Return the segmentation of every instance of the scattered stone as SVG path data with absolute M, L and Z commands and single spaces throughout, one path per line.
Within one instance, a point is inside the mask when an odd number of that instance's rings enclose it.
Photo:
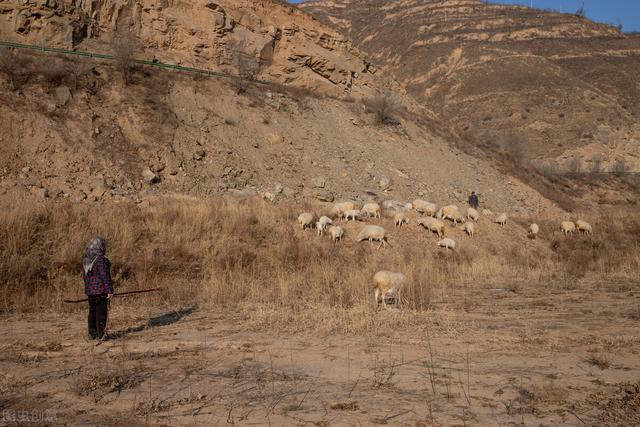
M 55 89 L 55 93 L 56 105 L 59 106 L 65 106 L 69 101 L 71 97 L 71 93 L 70 89 L 66 86 L 60 86 Z
M 197 161 L 199 161 L 203 159 L 206 155 L 206 151 L 203 149 L 198 149 L 193 155 L 193 159 Z
M 381 176 L 379 180 L 379 185 L 380 189 L 384 190 L 388 190 L 390 187 L 392 183 L 392 179 L 387 176 Z
M 281 194 L 283 192 L 283 188 L 282 184 L 278 183 L 276 183 L 275 186 L 275 193 L 277 194 Z
M 322 192 L 318 192 L 314 193 L 313 197 L 318 200 L 325 202 L 333 202 L 335 199 L 334 194 L 328 191 L 320 191 Z
M 423 197 L 425 193 L 423 191 L 419 191 L 418 194 L 418 196 Z
M 313 187 L 318 188 L 324 188 L 326 184 L 326 180 L 322 177 L 315 177 L 311 180 Z
M 155 184 L 159 182 L 160 181 L 160 177 L 155 173 L 148 168 L 147 168 L 142 172 L 142 176 L 147 183 L 151 184 Z
M 277 198 L 276 194 L 269 192 L 264 192 L 262 195 L 263 198 L 271 203 L 275 203 Z
M 27 166 L 26 166 L 22 168 L 21 171 L 24 174 L 26 174 L 32 171 L 31 167 Z
M 94 134 L 96 135 L 100 135 L 101 132 L 99 128 L 97 126 L 94 130 Z

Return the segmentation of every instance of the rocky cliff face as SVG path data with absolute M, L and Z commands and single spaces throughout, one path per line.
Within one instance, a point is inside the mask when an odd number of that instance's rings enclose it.
M 0 0 L 0 37 L 14 41 L 73 49 L 88 50 L 110 53 L 109 41 L 116 31 L 132 32 L 141 45 L 137 57 L 221 71 L 237 72 L 234 57 L 240 53 L 247 58 L 248 66 L 260 69 L 257 77 L 331 92 L 358 91 L 368 80 L 368 64 L 341 34 L 317 22 L 294 7 L 272 1 L 226 0 L 58 0 L 32 1 Z
M 513 6 L 489 4 L 476 0 L 401 1 L 361 0 L 334 0 L 304 3 L 302 8 L 352 38 L 356 46 L 373 57 L 376 63 L 394 76 L 412 94 L 435 111 L 471 144 L 483 151 L 499 152 L 508 151 L 513 140 L 523 140 L 520 155 L 537 165 L 556 169 L 565 168 L 568 162 L 580 162 L 584 171 L 601 163 L 608 169 L 621 160 L 635 170 L 640 170 L 640 88 L 637 77 L 640 66 L 640 38 L 624 35 L 616 28 L 595 23 L 577 16 Z

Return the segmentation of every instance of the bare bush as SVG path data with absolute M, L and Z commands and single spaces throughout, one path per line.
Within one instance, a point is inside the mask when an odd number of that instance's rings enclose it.
M 613 164 L 611 167 L 611 172 L 618 177 L 623 176 L 629 173 L 631 169 L 624 159 L 617 159 Z
M 118 30 L 113 36 L 111 42 L 111 49 L 119 71 L 121 73 L 125 86 L 131 83 L 131 76 L 136 64 L 135 55 L 139 49 L 137 39 L 131 30 Z
M 396 125 L 400 123 L 396 116 L 401 107 L 399 101 L 389 92 L 385 92 L 374 96 L 365 102 L 368 111 L 375 115 L 377 123 L 383 125 Z
M 568 173 L 576 175 L 581 173 L 582 171 L 582 162 L 581 158 L 575 156 L 567 160 L 566 164 L 566 168 Z
M 0 52 L 0 73 L 4 74 L 14 90 L 18 90 L 30 81 L 34 74 L 32 57 L 18 52 L 2 49 Z
M 507 134 L 504 140 L 503 144 L 506 151 L 510 158 L 515 162 L 519 164 L 524 163 L 526 156 L 526 142 L 524 138 L 520 135 L 516 133 L 512 132 Z
M 250 83 L 256 79 L 260 71 L 260 63 L 256 60 L 257 52 L 249 46 L 246 40 L 241 40 L 233 39 L 230 44 L 230 49 L 233 60 L 233 64 L 236 68 L 237 76 L 233 81 L 234 86 L 237 94 L 241 94 L 246 92 Z
M 590 173 L 593 175 L 597 175 L 603 172 L 603 164 L 604 160 L 602 155 L 594 155 L 591 160 L 591 162 Z

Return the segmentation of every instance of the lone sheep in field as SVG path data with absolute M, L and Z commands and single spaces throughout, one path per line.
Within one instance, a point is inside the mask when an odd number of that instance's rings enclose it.
M 500 225 L 505 225 L 507 221 L 507 215 L 506 213 L 502 213 L 496 217 L 495 222 Z
M 386 271 L 378 271 L 373 277 L 373 284 L 374 296 L 376 308 L 381 302 L 386 309 L 387 307 L 387 299 L 393 299 L 396 307 L 399 307 L 400 297 L 400 293 L 406 281 L 406 276 L 401 273 Z
M 444 222 L 435 218 L 429 217 L 422 217 L 417 223 L 422 226 L 426 229 L 432 232 L 437 234 L 439 237 L 443 237 L 445 232 L 445 226 Z
M 368 217 L 380 218 L 381 214 L 381 210 L 379 205 L 376 203 L 368 203 L 363 206 L 363 207 L 361 211 L 363 215 L 365 215 Z
M 313 228 L 315 216 L 313 213 L 307 212 L 305 212 L 300 214 L 298 218 L 298 222 L 300 226 L 303 230 L 307 228 Z
M 379 226 L 373 225 L 366 225 L 359 233 L 355 241 L 360 242 L 368 240 L 371 245 L 374 240 L 380 242 L 378 249 L 387 244 L 387 240 L 386 233 L 385 229 Z
M 576 228 L 575 224 L 571 221 L 562 221 L 560 227 L 562 232 L 565 234 L 573 233 L 574 232 Z
M 434 204 L 421 199 L 417 199 L 413 201 L 412 206 L 417 212 L 425 214 L 425 215 L 433 217 L 436 213 L 438 207 Z
M 575 226 L 576 224 L 576 229 L 581 232 L 587 234 L 592 234 L 592 229 L 591 225 L 587 222 L 582 220 L 577 220 Z
M 408 223 L 408 221 L 407 216 L 405 212 L 399 212 L 395 214 L 394 219 L 394 223 L 396 227 L 402 227 L 402 225 Z
M 470 207 L 467 211 L 467 218 L 476 222 L 479 220 L 479 216 L 480 216 L 479 212 L 475 209 Z
M 473 237 L 475 229 L 474 223 L 472 222 L 467 222 L 469 223 L 465 223 L 463 227 L 463 230 L 468 236 Z
M 336 203 L 333 207 L 330 214 L 335 218 L 340 218 L 342 217 L 344 212 L 350 210 L 354 210 L 356 205 L 352 202 L 342 202 L 340 203 Z
M 441 247 L 452 250 L 455 250 L 456 243 L 453 239 L 449 238 L 445 238 L 436 243 L 440 247 Z
M 338 226 L 331 226 L 327 229 L 330 235 L 333 242 L 336 243 L 341 240 L 344 234 L 344 231 L 342 227 Z
M 333 224 L 332 220 L 328 217 L 326 216 L 322 216 L 316 223 L 316 227 L 318 231 L 318 235 L 320 236 L 324 235 L 324 232 L 327 226 Z
M 533 237 L 531 238 L 536 238 L 539 232 L 539 228 L 538 224 L 534 223 L 531 223 L 529 227 L 529 236 Z
M 351 209 L 353 210 L 348 210 L 343 213 L 343 216 L 345 220 L 349 221 L 349 219 L 352 219 L 353 221 L 357 221 L 361 215 L 361 211 L 356 209 Z

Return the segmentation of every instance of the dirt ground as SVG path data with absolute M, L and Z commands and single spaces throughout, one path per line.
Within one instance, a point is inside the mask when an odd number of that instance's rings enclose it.
M 31 315 L 3 318 L 0 333 L 0 403 L 4 424 L 10 425 L 23 414 L 47 414 L 37 420 L 49 425 L 366 425 L 379 424 L 420 426 L 443 425 L 638 425 L 640 421 L 640 332 L 640 292 L 637 283 L 591 283 L 524 284 L 493 285 L 486 284 L 450 290 L 437 298 L 423 325 L 402 330 L 383 329 L 362 336 L 334 334 L 319 336 L 309 329 L 294 333 L 272 332 L 251 322 L 251 309 L 213 310 L 195 307 L 128 309 L 116 302 L 111 318 L 111 330 L 116 338 L 99 344 L 87 341 L 83 311 L 64 315 Z M 378 314 L 382 319 L 413 314 L 382 310 Z

